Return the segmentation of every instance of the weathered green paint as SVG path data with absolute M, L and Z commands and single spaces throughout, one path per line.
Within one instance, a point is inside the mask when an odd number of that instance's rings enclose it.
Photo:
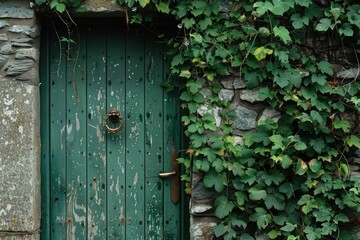
M 156 37 L 141 28 L 129 30 L 124 26 L 103 26 L 95 27 L 84 26 L 79 27 L 80 45 L 71 44 L 69 49 L 66 42 L 61 43 L 61 58 L 59 57 L 60 47 L 56 35 L 52 32 L 43 42 L 44 49 L 50 54 L 42 58 L 42 120 L 47 122 L 42 130 L 43 152 L 42 165 L 43 183 L 43 202 L 42 239 L 181 239 L 180 202 L 174 205 L 171 201 L 171 178 L 160 179 L 159 173 L 171 171 L 171 153 L 173 149 L 180 149 L 180 121 L 178 97 L 162 88 L 161 84 L 171 78 L 169 74 L 169 61 L 164 53 L 164 46 L 156 41 Z M 125 126 L 119 134 L 107 133 L 103 125 L 103 118 L 111 108 L 119 109 L 125 120 Z M 79 56 L 74 69 L 76 56 Z M 75 89 L 73 79 L 77 80 Z M 74 40 L 78 40 L 75 33 Z

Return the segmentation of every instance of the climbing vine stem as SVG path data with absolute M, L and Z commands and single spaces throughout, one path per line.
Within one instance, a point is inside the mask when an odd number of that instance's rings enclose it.
M 253 239 L 262 234 L 271 239 L 301 240 L 332 239 L 351 239 L 352 213 L 360 212 L 359 180 L 351 176 L 349 166 L 354 154 L 360 147 L 359 129 L 360 87 L 358 80 L 360 43 L 360 6 L 357 0 L 266 0 L 204 1 L 119 0 L 119 4 L 127 6 L 131 11 L 131 23 L 149 21 L 146 11 L 154 11 L 172 16 L 178 23 L 181 34 L 169 40 L 169 45 L 174 52 L 171 64 L 172 72 L 184 80 L 185 89 L 181 95 L 182 105 L 189 113 L 182 118 L 190 144 L 185 157 L 179 159 L 188 172 L 182 178 L 190 182 L 189 172 L 203 172 L 203 184 L 217 193 L 214 212 L 220 221 L 214 229 L 214 234 L 225 239 Z M 236 136 L 233 130 L 235 115 L 233 104 L 219 97 L 222 80 L 229 76 L 241 76 L 248 89 L 257 89 L 258 97 L 282 115 L 276 119 L 265 119 L 252 131 L 243 131 Z M 80 9 L 81 0 L 35 0 L 38 5 L 47 3 L 50 8 L 62 13 L 67 9 Z M 206 94 L 201 90 L 206 87 L 212 93 Z M 243 144 L 236 143 L 235 139 L 241 137 Z M 214 118 L 216 112 L 222 120 Z

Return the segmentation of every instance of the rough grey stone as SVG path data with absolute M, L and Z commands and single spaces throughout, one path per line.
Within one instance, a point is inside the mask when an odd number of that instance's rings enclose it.
M 13 51 L 11 44 L 7 44 L 3 45 L 0 49 L 0 54 L 8 55 L 14 53 L 14 49 Z
M 30 26 L 26 25 L 14 25 L 10 27 L 9 30 L 10 32 L 17 33 L 24 33 L 30 30 Z
M 197 113 L 202 116 L 207 113 L 214 115 L 217 127 L 220 127 L 221 123 L 221 117 L 219 113 L 221 110 L 221 108 L 217 107 L 211 109 L 210 110 L 208 105 L 202 105 L 197 109 Z
M 219 98 L 220 100 L 224 100 L 231 101 L 234 95 L 234 91 L 233 90 L 225 89 L 221 89 L 219 93 Z
M 36 26 L 34 28 L 33 26 L 30 30 L 26 31 L 25 32 L 26 35 L 33 38 L 38 37 L 40 34 L 40 27 Z
M 190 213 L 193 214 L 200 214 L 208 211 L 212 209 L 213 208 L 212 204 L 206 203 L 197 203 L 193 201 L 190 201 Z
M 354 158 L 353 161 L 354 163 L 359 164 L 360 164 L 360 158 Z
M 190 219 L 190 239 L 193 240 L 210 240 L 215 239 L 214 232 L 213 234 L 213 229 L 217 224 L 218 220 L 216 218 L 204 217 L 206 218 L 201 218 L 193 217 L 193 215 Z
M 16 80 L 23 81 L 31 81 L 35 83 L 38 82 L 38 71 L 34 68 L 33 68 L 28 71 L 15 77 Z
M 32 9 L 25 7 L 21 6 L 17 6 L 13 3 L 10 3 L 14 1 L 9 1 L 2 3 L 0 9 L 0 18 L 12 18 L 25 19 L 29 19 L 34 17 L 34 12 Z
M 28 234 L 22 235 L 16 234 L 13 236 L 6 236 L 6 233 L 5 235 L 4 233 L 5 236 L 2 236 L 0 231 L 0 239 L 3 240 L 39 240 L 40 238 L 40 234 L 38 233 L 32 234 Z
M 6 63 L 9 58 L 9 56 L 3 55 L 0 54 L 0 68 Z
M 8 41 L 8 37 L 6 33 L 2 33 L 4 34 L 0 34 L 0 41 Z
M 33 39 L 32 38 L 24 37 L 19 37 L 21 38 L 16 38 L 11 40 L 12 43 L 33 43 Z
M 195 172 L 194 172 L 192 176 L 192 200 L 193 200 L 198 203 L 200 202 L 207 203 L 211 202 L 217 195 L 217 194 L 218 193 L 213 190 L 205 188 L 202 182 L 202 175 Z
M 15 42 L 11 44 L 13 45 L 11 46 L 20 47 L 31 47 L 32 45 L 33 44 L 25 43 L 19 43 Z
M 29 58 L 34 60 L 35 61 L 39 60 L 38 59 L 38 53 L 37 49 L 33 48 L 22 48 L 24 49 L 20 49 L 16 50 L 15 59 L 24 59 Z
M 360 149 L 359 149 L 355 151 L 355 155 L 360 158 Z
M 19 75 L 30 70 L 33 67 L 34 61 L 30 59 L 26 59 L 20 60 L 15 59 L 8 64 L 5 69 L 7 77 L 8 76 L 14 76 Z
M 258 121 L 258 124 L 263 121 L 267 119 L 274 119 L 272 120 L 276 121 L 280 118 L 281 114 L 281 113 L 273 109 L 269 108 L 265 108 L 262 113 Z
M 0 20 L 0 29 L 5 27 L 10 26 L 7 21 L 3 20 Z
M 221 84 L 222 84 L 224 88 L 229 89 L 242 89 L 246 87 L 246 86 L 245 82 L 240 78 L 242 77 L 228 77 L 221 80 Z
M 200 90 L 200 93 L 206 98 L 210 96 L 212 95 L 210 94 L 212 94 L 210 89 L 206 88 L 204 88 Z
M 243 139 L 243 138 L 239 136 L 235 136 L 233 137 L 234 141 L 234 144 L 237 145 L 243 145 L 244 144 Z
M 349 69 L 343 70 L 338 72 L 337 75 L 338 78 L 347 79 L 358 79 L 360 74 L 360 68 L 351 68 Z
M 235 120 L 232 127 L 236 129 L 245 130 L 249 130 L 255 128 L 257 123 L 256 120 L 257 114 L 258 116 L 257 112 L 254 111 L 246 108 L 242 106 L 238 106 L 235 111 L 236 111 L 236 115 Z
M 40 226 L 40 178 L 39 161 L 40 157 L 39 120 L 39 87 L 33 86 L 15 81 L 10 81 L 0 76 L 0 96 L 2 96 L 0 107 L 1 118 L 0 131 L 0 153 L 7 153 L 0 156 L 0 210 L 1 216 L 0 229 L 10 231 L 36 231 Z
M 352 171 L 358 171 L 360 168 L 360 166 L 356 165 L 349 165 L 349 170 Z
M 252 89 L 254 90 L 240 90 L 240 99 L 246 101 L 250 102 L 252 103 L 262 101 L 259 98 L 258 94 L 258 90 L 256 89 Z

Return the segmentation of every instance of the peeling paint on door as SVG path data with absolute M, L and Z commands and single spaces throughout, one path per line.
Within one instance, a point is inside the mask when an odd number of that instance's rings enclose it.
M 131 31 L 117 26 L 118 32 L 109 27 L 79 27 L 80 35 L 80 49 L 78 62 L 75 68 L 77 95 L 72 83 L 74 58 L 77 54 L 75 48 L 70 50 L 70 61 L 59 61 L 59 45 L 54 34 L 49 36 L 49 80 L 43 82 L 41 87 L 48 92 L 44 109 L 49 109 L 46 118 L 49 123 L 44 132 L 50 140 L 48 157 L 43 159 L 43 163 L 48 165 L 49 171 L 44 179 L 50 179 L 42 184 L 49 186 L 48 195 L 49 202 L 45 202 L 44 206 L 48 205 L 49 212 L 44 212 L 43 218 L 50 230 L 43 234 L 43 239 L 61 240 L 66 239 L 97 239 L 181 239 L 180 227 L 180 204 L 171 203 L 171 178 L 160 178 L 159 173 L 171 171 L 171 153 L 175 145 L 179 143 L 179 119 L 177 98 L 173 97 L 161 87 L 162 82 L 169 80 L 169 62 L 164 59 L 164 47 L 157 42 L 155 37 L 142 29 Z M 104 116 L 115 106 L 124 118 L 124 129 L 119 133 L 106 133 L 103 122 Z M 11 99 L 7 99 L 7 104 L 11 104 Z M 167 142 L 172 142 L 170 148 Z

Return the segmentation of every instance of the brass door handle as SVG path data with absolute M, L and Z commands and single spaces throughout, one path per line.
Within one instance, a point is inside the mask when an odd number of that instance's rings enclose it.
M 159 177 L 164 178 L 171 177 L 170 182 L 171 180 L 171 201 L 175 204 L 179 201 L 180 197 L 180 170 L 179 165 L 177 161 L 178 155 L 178 151 L 175 149 L 173 149 L 171 155 L 171 172 L 159 173 Z
M 175 171 L 171 171 L 173 172 L 161 173 L 160 172 L 159 177 L 166 178 L 167 177 L 176 175 L 178 173 Z

